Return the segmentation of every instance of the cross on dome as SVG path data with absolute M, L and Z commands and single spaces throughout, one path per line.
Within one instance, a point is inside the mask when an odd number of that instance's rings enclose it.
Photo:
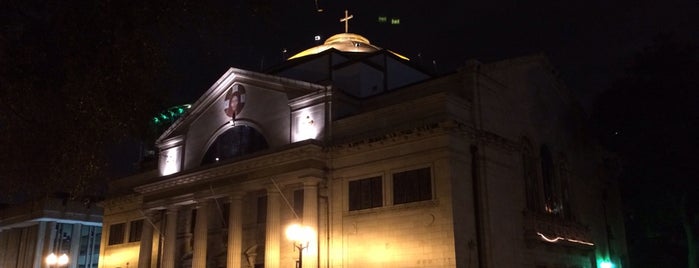
M 349 20 L 353 18 L 353 15 L 348 15 L 348 10 L 345 10 L 345 17 L 340 19 L 340 22 L 344 22 L 345 26 L 345 33 L 348 33 L 348 24 Z

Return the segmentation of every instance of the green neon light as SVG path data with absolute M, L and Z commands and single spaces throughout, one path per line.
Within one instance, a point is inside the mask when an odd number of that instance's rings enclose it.
M 165 124 L 169 122 L 173 122 L 180 117 L 184 115 L 187 110 L 191 108 L 191 104 L 183 104 L 185 105 L 174 106 L 167 109 L 158 114 L 152 118 L 153 123 L 157 125 Z
M 392 18 L 391 20 L 391 24 L 393 25 L 397 25 L 400 24 L 400 19 L 398 18 Z
M 602 260 L 598 261 L 598 267 L 603 268 L 614 268 L 615 266 L 611 261 L 607 260 Z

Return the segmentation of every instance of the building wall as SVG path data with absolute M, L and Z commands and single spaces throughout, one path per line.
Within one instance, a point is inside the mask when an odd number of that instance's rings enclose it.
M 197 256 L 196 218 L 192 211 L 208 213 L 206 229 L 207 265 L 220 268 L 233 245 L 229 238 L 237 222 L 243 231 L 233 241 L 240 241 L 233 265 L 263 264 L 267 267 L 293 267 L 299 253 L 284 236 L 283 228 L 293 223 L 311 224 L 317 232 L 304 255 L 304 267 L 578 267 L 592 268 L 609 255 L 618 264 L 625 251 L 623 236 L 616 186 L 603 168 L 604 154 L 587 136 L 583 114 L 542 56 L 532 56 L 488 64 L 471 63 L 458 72 L 364 100 L 353 100 L 351 109 L 341 118 L 330 118 L 333 112 L 322 109 L 344 109 L 316 92 L 283 103 L 291 123 L 280 126 L 290 132 L 305 117 L 299 116 L 305 107 L 312 107 L 323 123 L 324 135 L 315 140 L 295 141 L 260 153 L 202 167 L 191 166 L 182 172 L 165 177 L 148 178 L 129 186 L 134 194 L 113 196 L 105 204 L 105 226 L 147 218 L 153 222 L 151 266 L 163 264 L 168 242 L 174 243 L 175 267 L 189 267 Z M 400 204 L 396 202 L 404 188 L 393 180 L 404 172 L 428 169 L 430 197 Z M 135 242 L 103 246 L 103 268 L 137 264 L 144 248 Z M 177 210 L 175 237 L 167 236 L 167 209 Z M 241 214 L 234 223 L 226 221 L 239 197 Z M 550 169 L 541 153 L 543 146 L 551 150 Z M 371 190 L 370 198 L 366 199 L 353 188 Z M 213 137 L 191 134 L 186 139 L 208 140 Z M 277 121 L 259 124 L 270 133 Z M 295 192 L 304 189 L 303 205 L 299 204 Z M 185 150 L 201 150 L 192 144 L 202 143 L 189 142 Z M 300 206 L 305 210 L 298 218 L 293 214 Z M 607 229 L 619 234 L 611 241 Z M 209 202 L 205 210 L 196 209 L 203 202 Z M 529 190 L 527 182 L 535 181 L 536 187 Z M 113 193 L 124 193 L 123 189 L 113 189 Z M 422 176 L 414 181 L 425 182 Z M 357 200 L 370 202 L 358 205 Z
M 98 262 L 101 231 L 101 209 L 94 206 L 87 207 L 81 202 L 51 198 L 46 198 L 27 203 L 14 205 L 0 211 L 0 267 L 47 267 L 46 258 L 53 252 L 57 257 L 65 254 L 68 258 L 68 262 L 64 267 L 72 268 L 85 267 L 97 267 Z

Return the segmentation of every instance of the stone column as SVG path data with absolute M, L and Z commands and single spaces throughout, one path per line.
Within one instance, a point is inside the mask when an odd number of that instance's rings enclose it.
M 318 185 L 321 179 L 313 177 L 303 178 L 304 203 L 303 214 L 303 225 L 311 228 L 315 233 L 315 238 L 309 241 L 308 248 L 303 253 L 303 267 L 317 267 L 318 259 L 318 192 Z
M 281 236 L 280 215 L 280 193 L 273 184 L 267 187 L 267 208 L 265 254 L 265 262 L 264 264 L 265 268 L 279 268 L 280 260 L 280 240 Z
M 176 241 L 177 219 L 178 207 L 172 206 L 174 207 L 169 207 L 166 211 L 166 226 L 164 236 L 163 254 L 162 261 L 162 268 L 175 268 L 176 250 Z
M 229 226 L 227 244 L 228 245 L 227 252 L 227 268 L 241 268 L 242 266 L 241 262 L 242 252 L 242 237 L 243 233 L 242 228 L 242 198 L 244 193 L 240 192 L 236 192 L 230 195 L 229 220 L 228 218 Z
M 196 209 L 197 209 L 195 226 L 194 235 L 194 247 L 193 252 L 192 267 L 207 267 L 206 263 L 207 259 L 207 250 L 208 228 L 208 209 L 210 200 L 201 200 L 197 205 Z
M 80 251 L 81 234 L 81 230 L 83 226 L 82 224 L 72 224 L 72 231 L 71 238 L 70 253 L 69 260 L 76 260 L 71 263 L 69 262 L 69 266 L 76 267 L 78 266 L 76 264 L 78 259 Z
M 138 268 L 150 268 L 151 266 L 152 253 L 153 241 L 153 228 L 150 213 L 147 213 L 143 222 L 141 238 L 139 252 L 138 264 Z
M 192 206 L 188 206 L 184 208 L 184 216 L 185 220 L 184 224 L 185 228 L 183 248 L 183 255 L 186 256 L 191 256 L 193 252 L 192 245 L 193 230 L 191 229 L 192 223 L 192 218 L 193 210 Z
M 37 264 L 45 263 L 45 259 L 46 255 L 44 252 L 44 247 L 46 238 L 47 228 L 47 222 L 41 220 L 38 224 L 38 229 L 35 249 L 34 252 L 34 263 Z M 2 255 L 0 252 L 0 262 L 3 260 Z

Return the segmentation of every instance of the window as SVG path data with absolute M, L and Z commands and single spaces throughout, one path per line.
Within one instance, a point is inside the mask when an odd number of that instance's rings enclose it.
M 268 145 L 263 135 L 254 128 L 249 126 L 241 125 L 227 130 L 218 136 L 214 142 L 210 146 L 203 159 L 202 164 L 214 163 L 222 160 L 229 159 L 257 152 L 268 148 Z
M 124 242 L 125 227 L 125 223 L 121 223 L 117 224 L 112 224 L 109 229 L 109 234 L 108 245 L 111 245 L 120 244 Z
M 534 211 L 541 211 L 540 198 L 539 183 L 539 179 L 537 173 L 535 156 L 532 152 L 531 144 L 526 138 L 523 142 L 522 160 L 523 168 L 523 174 L 525 182 L 525 191 L 527 209 Z
M 569 173 L 567 162 L 563 155 L 559 164 L 559 173 L 558 180 L 560 184 L 560 199 L 562 203 L 562 216 L 567 219 L 573 219 L 571 209 L 569 187 Z
M 370 178 L 357 180 L 349 182 L 349 210 L 352 211 L 379 207 L 383 205 L 382 178 L 379 176 Z
M 550 151 L 546 145 L 543 145 L 541 149 L 541 161 L 543 194 L 544 212 L 563 217 L 568 217 L 571 215 L 566 215 L 566 210 L 570 210 L 569 206 L 568 179 L 568 171 L 564 160 L 563 159 L 557 168 L 554 164 L 553 158 Z M 564 156 L 559 158 L 564 159 Z
M 406 171 L 393 174 L 393 204 L 400 204 L 428 200 L 432 200 L 431 177 L 431 169 L 429 167 Z
M 143 226 L 144 220 L 136 220 L 138 221 L 133 221 L 130 223 L 129 234 L 128 242 L 136 242 L 141 241 L 141 237 Z
M 295 190 L 293 194 L 294 210 L 298 217 L 302 218 L 303 217 L 304 199 L 304 193 L 303 189 L 298 189 L 300 190 Z

